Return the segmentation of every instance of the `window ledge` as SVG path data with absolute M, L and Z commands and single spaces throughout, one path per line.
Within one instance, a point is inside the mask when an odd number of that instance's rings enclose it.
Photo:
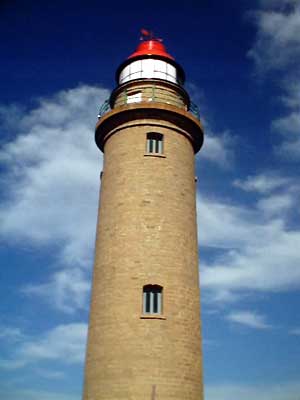
M 156 157 L 165 158 L 167 157 L 163 154 L 159 153 L 145 153 L 144 156 Z
M 140 319 L 155 319 L 166 320 L 166 317 L 164 315 L 158 314 L 142 314 L 140 317 Z

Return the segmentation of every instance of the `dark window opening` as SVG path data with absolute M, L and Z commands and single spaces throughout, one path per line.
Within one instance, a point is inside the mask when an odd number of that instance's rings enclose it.
M 151 132 L 147 133 L 147 152 L 149 153 L 153 153 L 162 154 L 163 152 L 163 135 L 159 133 L 155 132 Z
M 143 313 L 146 314 L 161 314 L 162 312 L 162 287 L 158 285 L 147 285 L 143 287 Z

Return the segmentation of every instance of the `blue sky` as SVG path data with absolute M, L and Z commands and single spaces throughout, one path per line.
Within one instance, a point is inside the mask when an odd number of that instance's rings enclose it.
M 117 67 L 137 47 L 140 27 L 152 29 L 164 42 L 168 50 L 184 68 L 187 76 L 186 88 L 199 107 L 206 133 L 205 144 L 196 161 L 198 181 L 198 220 L 201 280 L 205 390 L 207 400 L 298 400 L 300 391 L 300 317 L 299 308 L 300 266 L 299 179 L 300 143 L 300 0 L 215 1 L 181 2 L 129 2 L 113 7 L 92 0 L 86 3 L 66 0 L 42 2 L 11 0 L 0 3 L 1 64 L 0 119 L 0 253 L 1 260 L 0 285 L 0 398 L 8 400 L 77 400 L 81 398 L 83 369 L 99 184 L 102 156 L 94 144 L 94 129 L 98 109 L 115 85 L 114 74 Z

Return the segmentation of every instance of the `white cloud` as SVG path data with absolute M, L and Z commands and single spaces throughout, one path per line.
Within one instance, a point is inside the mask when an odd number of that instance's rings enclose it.
M 299 400 L 300 385 L 299 382 L 294 382 L 280 382 L 273 384 L 266 384 L 260 385 L 256 383 L 255 385 L 231 384 L 206 384 L 204 387 L 206 400 L 230 400 L 234 399 L 245 400 L 251 400 L 255 399 L 264 400 Z M 6 400 L 79 400 L 81 397 L 77 394 L 58 393 L 34 390 L 26 389 L 9 389 L 0 389 L 0 397 Z
M 224 305 L 229 303 L 233 303 L 240 299 L 242 295 L 234 293 L 231 289 L 227 289 L 225 284 L 224 287 L 213 288 L 213 290 L 208 293 L 206 291 L 202 292 L 202 302 L 205 304 L 209 303 L 210 304 L 218 304 L 219 306 Z M 206 283 L 202 281 L 202 272 L 201 273 L 201 284 L 205 287 Z M 201 271 L 202 271 L 204 266 L 205 266 L 205 263 L 201 263 Z M 207 288 L 211 288 L 210 284 Z
M 43 378 L 51 380 L 55 379 L 62 379 L 65 377 L 65 373 L 61 371 L 53 371 L 42 368 L 35 368 L 34 371 L 35 374 L 37 374 Z
M 226 319 L 230 321 L 238 324 L 247 326 L 251 328 L 258 329 L 267 329 L 271 326 L 267 324 L 265 320 L 265 316 L 259 314 L 251 311 L 239 310 L 241 311 L 233 311 L 229 313 L 226 317 Z
M 15 353 L 14 358 L 3 360 L 5 359 L 0 360 L 0 368 L 8 370 L 16 369 L 24 367 L 31 363 L 38 363 L 41 361 L 57 361 L 66 364 L 75 364 L 83 362 L 85 352 L 87 329 L 87 324 L 83 323 L 69 323 L 71 324 L 59 325 L 38 337 L 27 338 L 14 349 Z
M 198 219 L 199 239 L 200 245 L 205 246 L 231 250 L 230 254 L 234 255 L 237 250 L 259 245 L 259 243 L 276 240 L 283 230 L 283 221 L 276 219 L 272 219 L 267 223 L 262 219 L 262 215 L 249 207 L 248 209 L 241 206 L 235 205 L 212 199 L 198 196 L 197 200 L 198 210 Z
M 242 189 L 248 192 L 268 193 L 283 186 L 285 186 L 290 183 L 290 179 L 277 175 L 269 173 L 268 174 L 264 173 L 266 174 L 261 174 L 257 175 L 249 176 L 244 180 L 240 180 L 238 179 L 233 182 L 233 185 Z
M 6 326 L 0 326 L 0 340 L 4 340 L 14 342 L 23 339 L 23 335 L 22 331 L 18 328 Z
M 300 99 L 299 101 L 299 110 L 291 112 L 290 114 L 284 117 L 277 119 L 273 121 L 272 125 L 272 129 L 279 133 L 284 137 L 284 141 L 275 149 L 277 153 L 284 158 L 297 160 L 300 159 Z
M 259 197 L 253 205 L 246 208 L 214 199 L 198 197 L 198 223 L 200 247 L 217 248 L 218 252 L 214 259 L 208 262 L 200 258 L 201 284 L 205 288 L 205 301 L 221 303 L 228 302 L 234 302 L 242 296 L 248 296 L 255 291 L 284 291 L 300 287 L 300 256 L 297 249 L 300 244 L 300 231 L 296 228 L 292 230 L 288 228 L 289 217 L 294 214 L 294 206 L 299 196 L 299 185 L 291 178 L 270 171 L 258 175 L 248 176 L 244 181 L 240 180 L 234 181 L 234 185 L 248 192 L 255 192 Z
M 251 400 L 255 399 L 264 400 L 299 400 L 300 386 L 299 381 L 290 382 L 280 382 L 272 384 L 264 383 L 260 385 L 256 383 L 252 385 L 234 384 L 217 384 L 213 385 L 211 384 L 205 385 L 205 400 L 231 400 L 235 399 L 242 400 Z
M 295 139 L 297 140 L 286 140 L 281 143 L 281 145 L 275 147 L 275 153 L 281 157 L 282 158 L 291 161 L 299 161 L 300 159 L 300 138 Z
M 300 72 L 299 68 L 300 62 L 300 5 L 299 1 L 284 1 L 266 0 L 261 2 L 262 10 L 256 12 L 254 20 L 257 28 L 257 32 L 256 39 L 248 54 L 254 61 L 259 72 L 264 74 L 276 72 L 276 80 L 283 93 L 279 98 L 288 111 L 284 110 L 284 116 L 275 119 L 272 123 L 272 128 L 282 136 L 282 141 L 280 145 L 275 147 L 276 154 L 283 158 L 293 161 L 300 161 L 300 93 L 299 88 Z
M 7 371 L 14 370 L 24 367 L 26 364 L 27 363 L 23 360 L 13 359 L 0 359 L 0 369 L 7 370 Z
M 202 149 L 200 152 L 199 158 L 207 160 L 215 163 L 222 167 L 228 168 L 232 165 L 234 157 L 233 149 L 234 145 L 234 139 L 229 132 L 225 132 L 221 134 L 213 134 L 210 129 L 205 132 L 204 144 Z
M 24 287 L 23 292 L 29 295 L 38 295 L 46 300 L 50 305 L 54 306 L 59 310 L 66 313 L 73 313 L 77 310 L 87 309 L 87 301 L 90 289 L 90 280 L 88 280 L 85 273 L 78 268 L 70 268 L 68 269 L 64 269 L 53 274 L 47 283 L 37 284 L 30 284 Z
M 60 325 L 45 334 L 40 339 L 24 342 L 18 351 L 18 356 L 28 362 L 32 362 L 42 360 L 57 360 L 67 364 L 82 363 L 84 358 L 87 330 L 87 325 L 84 323 L 71 323 L 73 324 Z
M 299 0 L 259 0 L 259 2 L 262 7 L 271 8 L 277 8 L 281 9 L 288 5 L 294 5 L 299 4 Z
M 300 336 L 300 326 L 299 328 L 295 328 L 290 330 L 289 333 L 289 334 L 293 335 Z
M 287 75 L 283 81 L 281 85 L 283 92 L 282 96 L 280 98 L 281 102 L 287 107 L 293 110 L 295 109 L 295 110 L 299 109 L 300 101 L 300 83 L 298 78 L 298 74 L 292 74 L 294 73 L 290 74 L 285 74 Z
M 215 200 L 204 198 L 198 198 L 198 222 L 200 249 L 201 271 L 201 285 L 210 292 L 212 301 L 234 301 L 242 294 L 244 296 L 253 291 L 269 291 L 273 292 L 290 290 L 300 287 L 300 255 L 298 250 L 300 246 L 300 231 L 287 229 L 285 214 L 275 213 L 256 206 L 246 209 L 237 205 L 231 205 Z M 218 254 L 209 262 L 201 258 L 201 247 L 218 248 Z
M 295 134 L 295 137 L 299 139 L 300 135 L 300 112 L 294 112 L 289 115 L 285 117 L 275 120 L 272 125 L 274 129 L 280 133 L 286 134 L 288 133 L 293 137 Z
M 16 389 L 9 388 L 5 389 L 0 389 L 0 398 L 7 400 L 80 400 L 81 396 L 77 394 L 60 393 L 43 391 L 39 390 L 21 389 Z
M 96 87 L 82 85 L 76 88 L 62 91 L 48 99 L 41 99 L 36 108 L 26 112 L 20 109 L 8 107 L 7 114 L 2 106 L 2 118 L 7 117 L 3 124 L 12 128 L 11 119 L 12 111 L 18 115 L 15 125 L 14 139 L 3 144 L 0 150 L 0 160 L 6 171 L 1 178 L 6 190 L 0 206 L 0 234 L 4 240 L 12 242 L 24 242 L 38 246 L 52 246 L 57 261 L 60 266 L 60 272 L 54 272 L 48 282 L 31 284 L 27 287 L 26 292 L 52 298 L 52 305 L 63 311 L 68 312 L 84 308 L 88 289 L 87 274 L 78 269 L 92 268 L 92 262 L 96 223 L 99 187 L 99 177 L 102 166 L 102 154 L 97 148 L 94 142 L 94 128 L 99 107 L 108 94 L 107 90 Z
M 248 54 L 255 62 L 258 69 L 264 71 L 278 69 L 280 70 L 287 67 L 297 65 L 300 55 L 300 9 L 297 4 L 292 10 L 278 9 L 273 8 L 275 4 L 270 3 L 270 9 L 255 12 L 255 20 L 257 28 L 257 35 L 254 45 Z
M 108 93 L 106 90 L 87 86 L 80 87 L 59 93 L 50 99 L 42 100 L 37 108 L 24 115 L 17 127 L 17 139 L 5 144 L 0 153 L 0 158 L 9 171 L 5 178 L 7 201 L 0 206 L 1 234 L 13 240 L 18 239 L 33 241 L 41 245 L 45 243 L 59 244 L 61 251 L 58 255 L 62 261 L 70 265 L 74 263 L 83 264 L 89 262 L 92 252 L 94 237 L 99 185 L 99 178 L 102 156 L 95 146 L 93 138 L 94 125 L 96 121 L 97 109 Z
M 257 207 L 266 215 L 272 216 L 278 214 L 277 215 L 282 217 L 282 213 L 283 213 L 292 209 L 291 208 L 294 204 L 295 200 L 295 196 L 290 193 L 286 193 L 277 195 L 268 196 L 270 197 L 260 199 L 257 203 Z
M 204 143 L 199 155 L 199 159 L 204 159 L 224 168 L 228 168 L 232 166 L 234 159 L 234 149 L 236 138 L 229 131 L 219 132 L 214 132 L 208 118 L 206 117 L 209 113 L 206 105 L 204 92 L 198 88 L 198 86 L 191 82 L 187 82 L 185 86 L 192 100 L 199 105 L 200 116 L 201 122 L 204 128 Z

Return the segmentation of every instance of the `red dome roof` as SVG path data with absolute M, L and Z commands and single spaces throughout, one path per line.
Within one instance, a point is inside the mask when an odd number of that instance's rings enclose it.
M 128 57 L 128 59 L 129 59 L 140 56 L 147 55 L 155 55 L 174 60 L 174 58 L 169 54 L 167 52 L 165 47 L 161 41 L 156 39 L 152 39 L 150 40 L 146 40 L 141 42 L 138 46 L 135 52 Z

